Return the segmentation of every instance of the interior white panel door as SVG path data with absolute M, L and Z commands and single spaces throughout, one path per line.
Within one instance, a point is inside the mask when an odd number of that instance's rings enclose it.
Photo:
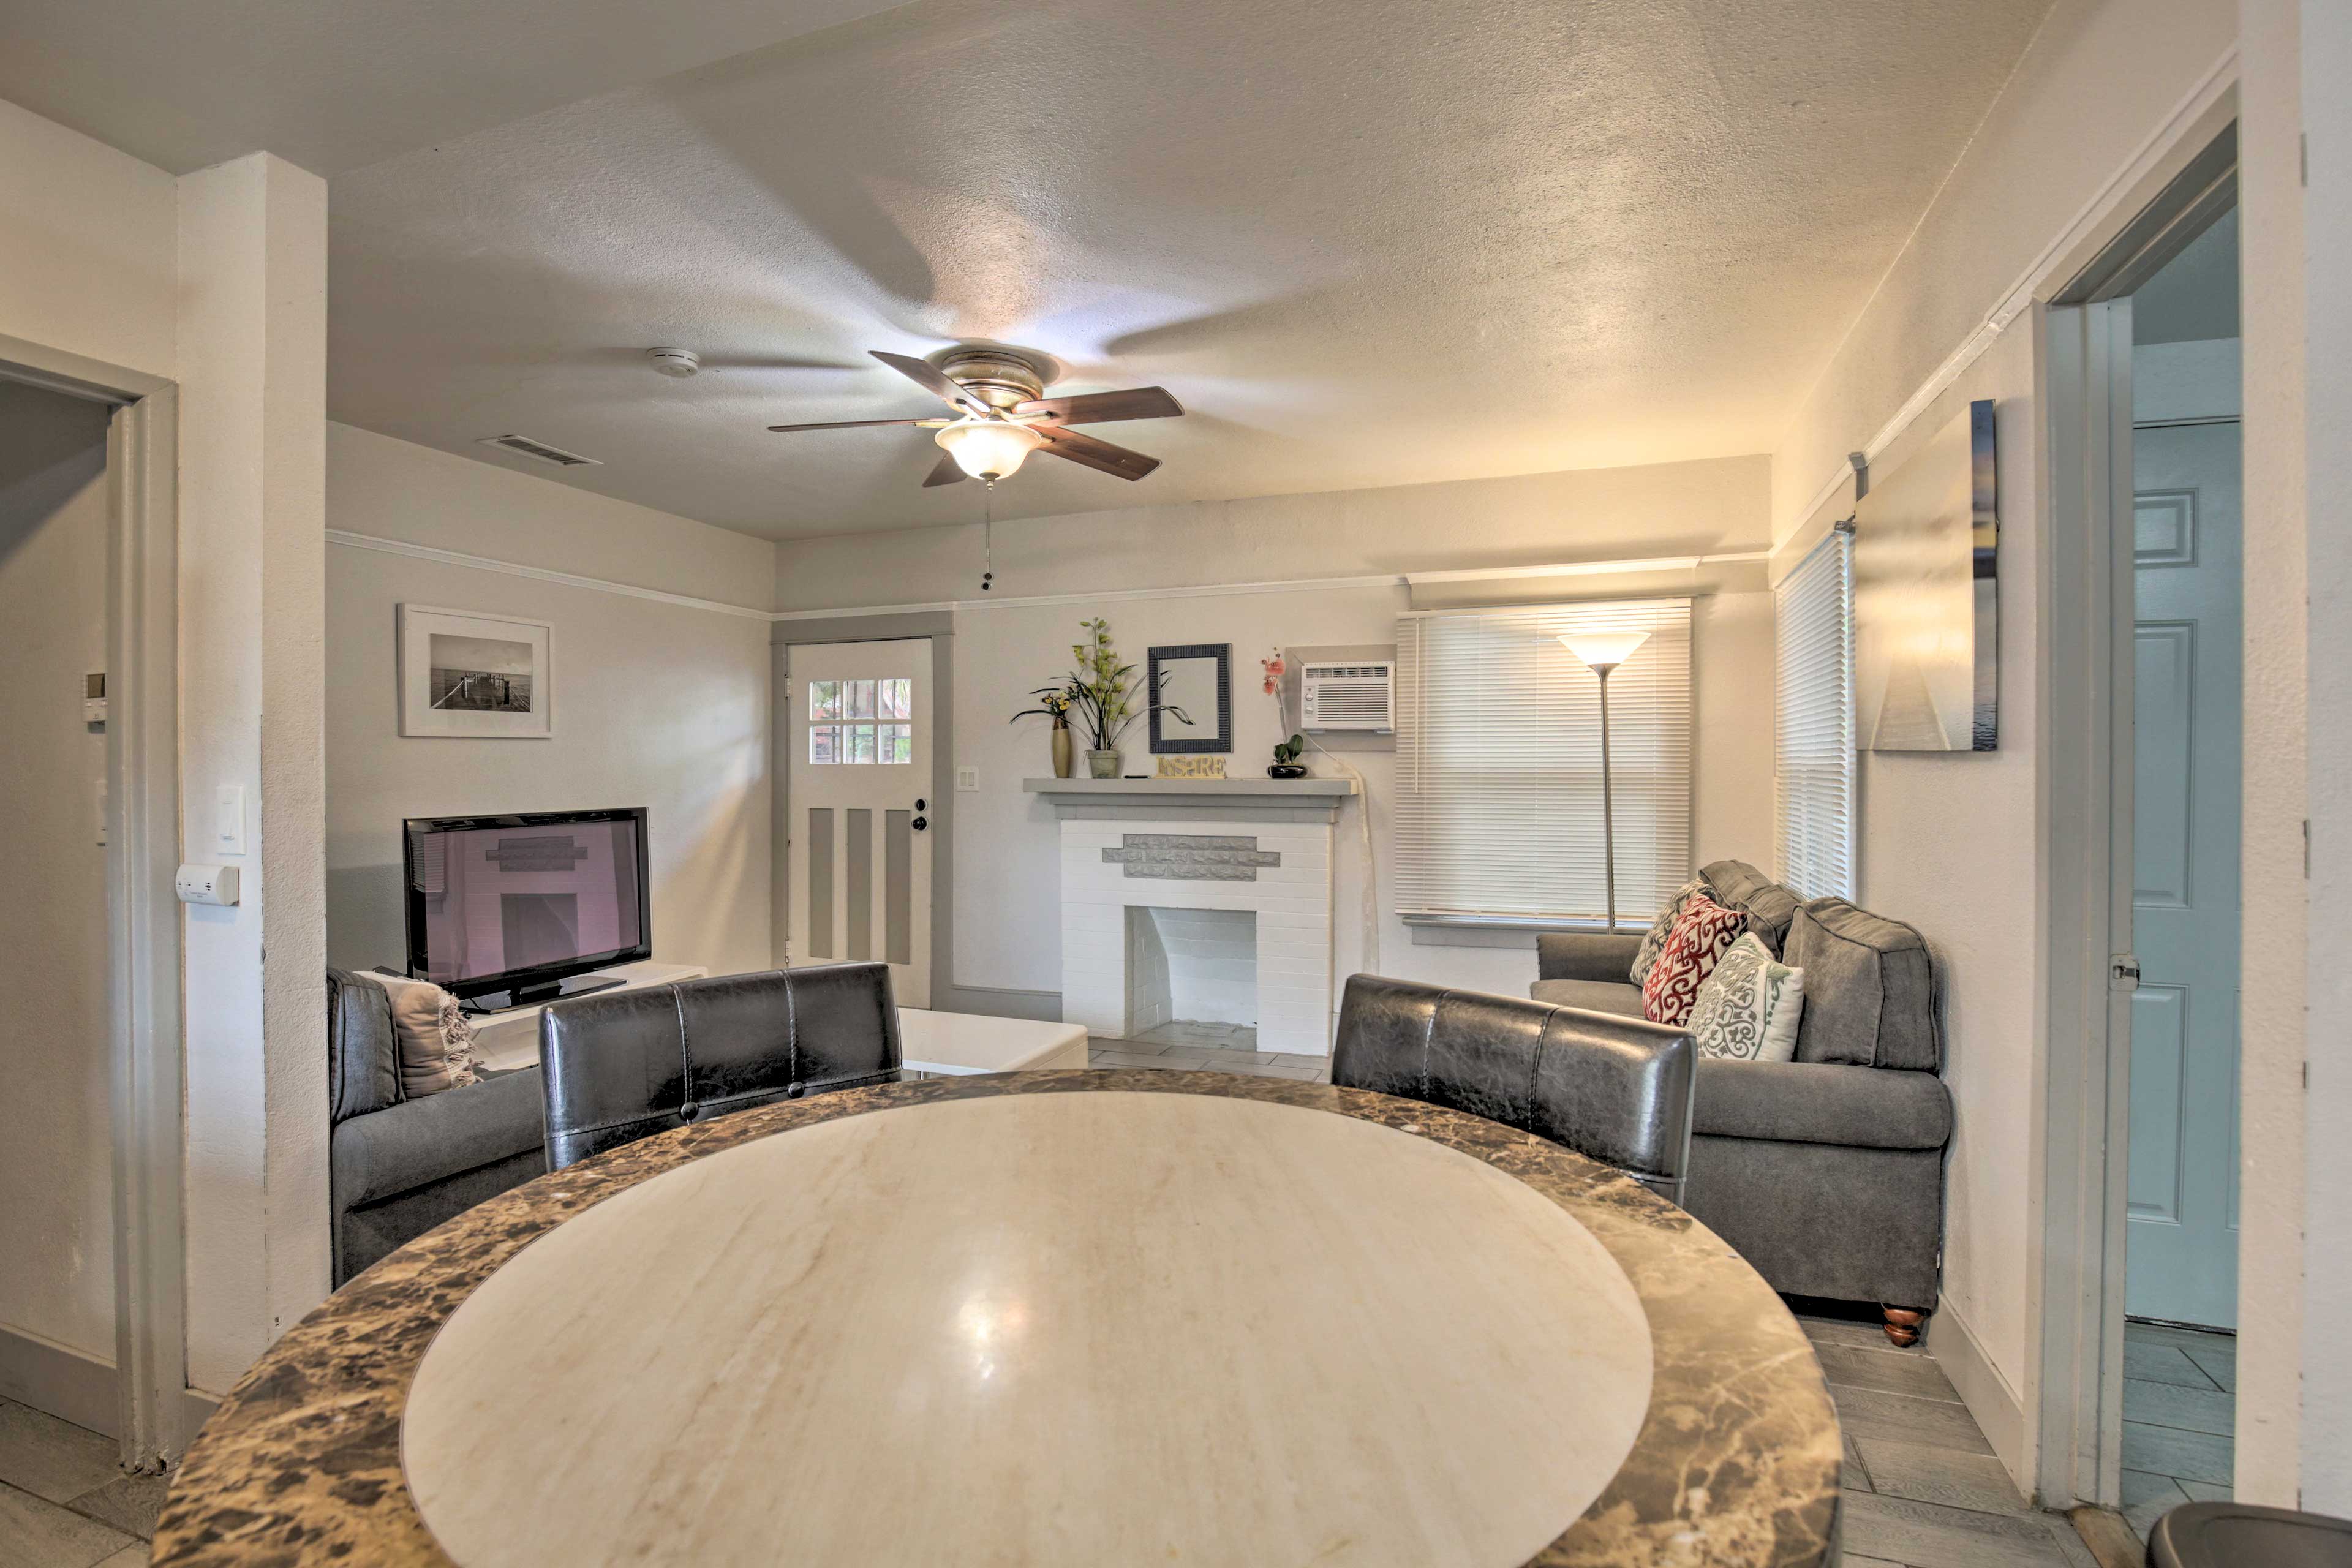
M 2136 651 L 2133 943 L 2143 974 L 2132 1002 L 2126 1310 L 2130 1315 L 2224 1328 L 2234 1327 L 2237 1289 L 2242 576 L 2240 426 L 2232 423 L 2142 428 L 2135 433 Z
M 929 638 L 791 646 L 788 655 L 789 963 L 794 966 L 879 960 L 890 964 L 894 994 L 902 1006 L 929 1006 L 933 820 L 931 647 Z

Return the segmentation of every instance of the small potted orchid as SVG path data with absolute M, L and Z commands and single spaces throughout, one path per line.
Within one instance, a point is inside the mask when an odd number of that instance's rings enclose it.
M 1267 770 L 1268 776 L 1276 779 L 1295 779 L 1306 777 L 1308 770 L 1298 760 L 1303 753 L 1305 744 L 1303 733 L 1293 733 L 1286 742 L 1278 742 L 1273 749 L 1273 762 Z M 1276 649 L 1270 658 L 1261 660 L 1264 676 L 1264 691 L 1268 697 L 1276 699 L 1278 709 L 1280 682 L 1286 671 L 1286 663 L 1280 650 Z

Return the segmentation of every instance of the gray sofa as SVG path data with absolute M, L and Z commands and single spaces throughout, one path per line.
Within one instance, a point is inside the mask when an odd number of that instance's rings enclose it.
M 1910 1344 L 1937 1300 L 1943 1220 L 1943 1152 L 1952 1128 L 1951 1097 L 1940 1079 L 1941 1044 L 1931 957 L 1918 931 L 1831 898 L 1804 903 L 1742 861 L 1719 861 L 1700 872 L 1717 901 L 1747 913 L 1749 926 L 1787 963 L 1805 970 L 1805 1004 L 1793 1062 L 1757 1063 L 1701 1057 L 1697 1067 L 1685 1207 L 1744 1255 L 1781 1293 L 1880 1303 L 1895 1342 Z M 1541 935 L 1535 999 L 1582 1009 L 1639 1016 L 1642 994 L 1629 978 L 1639 934 Z
M 464 1088 L 413 1099 L 403 1097 L 388 992 L 349 973 L 330 969 L 327 974 L 331 1123 L 331 1189 L 334 1285 L 339 1286 L 403 1244 L 485 1200 L 546 1173 L 541 1074 L 536 1066 Z

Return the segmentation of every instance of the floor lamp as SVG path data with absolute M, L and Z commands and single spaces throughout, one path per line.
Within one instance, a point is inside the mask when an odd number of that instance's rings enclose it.
M 1608 680 L 1610 674 L 1646 640 L 1648 632 L 1597 632 L 1560 635 L 1558 640 L 1577 658 L 1591 668 L 1600 681 L 1600 718 L 1603 796 L 1605 903 L 1608 931 L 1615 932 L 1616 925 L 1613 851 L 1613 828 L 1608 711 Z

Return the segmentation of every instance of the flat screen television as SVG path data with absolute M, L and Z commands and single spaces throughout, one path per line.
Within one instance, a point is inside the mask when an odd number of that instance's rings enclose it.
M 531 1005 L 619 984 L 618 979 L 578 980 L 595 969 L 651 957 L 646 810 L 638 807 L 503 816 L 407 819 L 403 832 L 408 971 L 488 1010 Z

